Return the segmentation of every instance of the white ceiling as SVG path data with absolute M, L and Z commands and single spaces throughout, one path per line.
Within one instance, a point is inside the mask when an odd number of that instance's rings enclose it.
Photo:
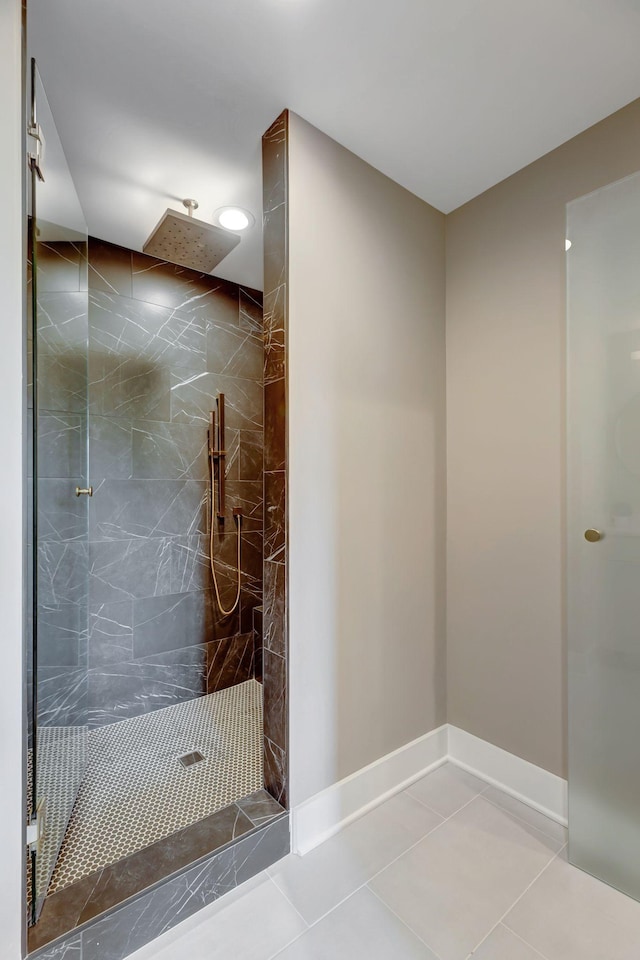
M 260 136 L 284 107 L 290 108 L 429 203 L 447 213 L 640 95 L 640 0 L 122 0 L 29 0 L 31 52 L 36 55 L 91 234 L 139 250 L 167 205 L 180 209 L 183 196 L 198 198 L 203 220 L 225 204 L 238 204 L 252 211 L 258 222 L 215 273 L 259 288 L 262 282 Z

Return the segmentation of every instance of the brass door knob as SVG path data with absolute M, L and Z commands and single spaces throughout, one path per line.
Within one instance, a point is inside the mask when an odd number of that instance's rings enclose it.
M 587 541 L 592 543 L 600 541 L 603 537 L 602 532 L 592 528 L 590 528 L 585 531 L 584 536 Z
M 79 497 L 83 495 L 91 497 L 93 496 L 93 488 L 94 487 L 90 486 L 86 488 L 82 488 L 76 485 L 75 492 L 76 497 Z

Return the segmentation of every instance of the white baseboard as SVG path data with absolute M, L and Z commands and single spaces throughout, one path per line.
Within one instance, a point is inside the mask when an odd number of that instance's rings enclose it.
M 447 761 L 455 764 L 563 825 L 567 825 L 567 784 L 565 780 L 500 748 L 451 725 L 446 724 L 381 758 L 305 801 L 291 810 L 292 852 L 303 855 L 375 807 Z
M 376 806 L 411 784 L 447 760 L 447 729 L 444 725 L 394 751 L 317 794 L 293 809 L 291 815 L 293 852 L 303 855 Z
M 519 757 L 452 725 L 448 725 L 448 757 L 449 761 L 495 786 L 562 825 L 567 826 L 567 781 Z

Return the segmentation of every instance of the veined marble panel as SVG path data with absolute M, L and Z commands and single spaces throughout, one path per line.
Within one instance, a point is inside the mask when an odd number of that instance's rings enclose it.
M 207 516 L 208 486 L 205 481 L 149 479 L 133 480 L 104 480 L 95 487 L 89 523 L 90 540 L 121 540 L 133 538 L 151 539 L 160 537 L 202 534 L 207 533 Z
M 214 408 L 216 395 L 221 392 L 225 394 L 226 424 L 228 430 L 263 430 L 263 392 L 261 382 L 193 370 L 189 370 L 171 372 L 171 420 L 186 423 L 197 421 L 209 422 L 210 412 Z

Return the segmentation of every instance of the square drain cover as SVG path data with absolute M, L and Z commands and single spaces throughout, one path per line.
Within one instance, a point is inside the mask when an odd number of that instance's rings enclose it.
M 178 760 L 184 767 L 189 767 L 199 762 L 204 760 L 205 758 L 200 751 L 194 751 L 179 757 Z

